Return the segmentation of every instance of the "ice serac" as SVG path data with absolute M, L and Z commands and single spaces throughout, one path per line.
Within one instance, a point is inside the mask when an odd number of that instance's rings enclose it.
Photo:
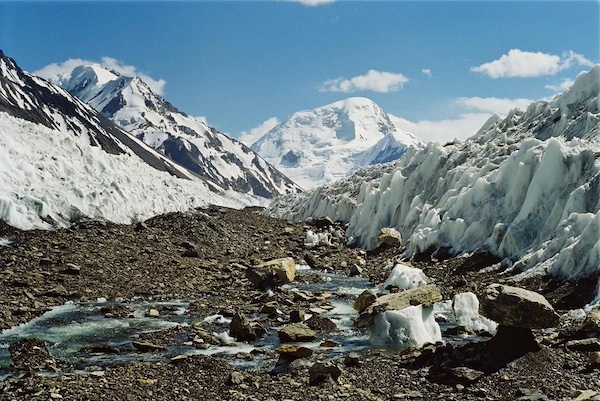
M 79 66 L 50 78 L 50 81 L 60 86 L 91 106 L 124 129 L 164 155 L 197 174 L 225 188 L 265 198 L 302 191 L 300 188 L 257 154 L 240 142 L 225 135 L 210 127 L 200 119 L 192 117 L 180 111 L 162 97 L 152 91 L 148 85 L 140 78 L 126 76 L 97 64 Z
M 383 110 L 370 99 L 356 97 L 350 98 L 311 110 L 296 112 L 290 118 L 273 128 L 252 145 L 252 149 L 258 153 L 285 174 L 306 189 L 312 188 L 346 177 L 360 168 L 367 165 L 392 161 L 401 157 L 409 146 L 422 147 L 422 142 L 412 135 L 397 128 Z
M 597 275 L 600 270 L 600 127 L 599 93 L 600 66 L 595 66 L 588 72 L 581 73 L 571 88 L 551 101 L 535 101 L 524 111 L 514 109 L 503 119 L 492 119 L 473 137 L 464 142 L 445 145 L 431 143 L 421 150 L 410 147 L 398 163 L 365 168 L 349 178 L 294 197 L 285 197 L 272 202 L 268 211 L 271 215 L 300 221 L 311 216 L 326 216 L 349 223 L 347 234 L 356 244 L 370 249 L 378 246 L 377 235 L 383 227 L 395 227 L 401 234 L 408 255 L 444 248 L 457 254 L 479 250 L 487 250 L 504 259 L 502 266 L 512 268 L 521 277 L 538 273 L 548 273 L 567 279 L 577 279 Z
M 170 211 L 182 211 L 211 204 L 239 207 L 257 203 L 257 199 L 237 193 L 227 193 L 216 184 L 204 180 L 168 159 L 102 116 L 94 109 L 62 89 L 40 78 L 22 71 L 14 61 L 0 53 L 0 219 L 13 226 L 24 229 L 60 227 L 86 219 L 102 219 L 120 223 L 129 223 Z

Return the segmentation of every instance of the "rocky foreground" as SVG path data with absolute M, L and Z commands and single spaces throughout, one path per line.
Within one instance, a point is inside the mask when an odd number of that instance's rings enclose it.
M 401 250 L 390 243 L 370 252 L 345 247 L 344 228 L 323 219 L 305 225 L 264 217 L 257 209 L 236 210 L 213 207 L 192 212 L 162 215 L 132 226 L 97 222 L 82 222 L 70 228 L 53 231 L 20 231 L 0 225 L 0 237 L 12 241 L 8 246 L 0 246 L 0 328 L 5 329 L 26 322 L 69 300 L 126 299 L 164 300 L 183 299 L 191 303 L 185 314 L 198 322 L 131 338 L 131 346 L 141 353 L 165 354 L 167 347 L 183 342 L 199 349 L 227 345 L 214 334 L 214 326 L 201 319 L 218 313 L 231 319 L 230 335 L 252 344 L 265 335 L 277 337 L 282 344 L 275 350 L 260 346 L 253 351 L 232 356 L 166 356 L 159 362 L 139 362 L 115 366 L 92 366 L 76 374 L 68 363 L 51 357 L 43 343 L 32 339 L 11 345 L 13 377 L 0 382 L 0 400 L 345 400 L 599 400 L 600 396 L 600 309 L 581 315 L 566 312 L 589 303 L 595 295 L 598 275 L 577 283 L 560 283 L 543 276 L 516 283 L 488 268 L 499 261 L 487 253 L 458 258 L 420 255 L 410 262 L 431 277 L 441 299 L 451 299 L 454 294 L 471 291 L 481 299 L 492 298 L 485 306 L 500 324 L 497 335 L 484 343 L 457 345 L 438 343 L 415 349 L 370 348 L 356 353 L 331 353 L 337 345 L 328 339 L 337 327 L 321 314 L 331 308 L 331 294 L 283 289 L 280 284 L 291 279 L 297 282 L 320 280 L 319 276 L 298 271 L 290 278 L 284 266 L 274 275 L 265 275 L 258 266 L 273 259 L 288 258 L 310 265 L 313 269 L 367 277 L 376 285 L 384 282 Z M 543 295 L 546 299 L 532 306 L 525 317 L 497 303 L 514 286 L 525 288 Z M 307 231 L 326 233 L 328 243 L 306 246 Z M 104 319 L 126 318 L 131 312 L 126 307 L 103 310 Z M 234 368 L 233 360 L 260 361 L 258 367 L 246 369 Z M 295 342 L 313 340 L 322 341 L 317 349 L 307 348 Z M 120 352 L 107 347 L 92 350 L 96 353 Z M 169 313 L 165 310 L 148 310 L 149 316 Z M 304 321 L 304 313 L 314 316 Z

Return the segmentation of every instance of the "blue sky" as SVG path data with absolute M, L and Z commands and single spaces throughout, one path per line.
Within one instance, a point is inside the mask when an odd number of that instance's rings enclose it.
M 473 134 L 492 111 L 503 113 L 513 105 L 522 106 L 533 100 L 552 97 L 592 63 L 599 63 L 599 33 L 600 7 L 598 1 L 560 2 L 527 1 L 523 2 L 426 2 L 385 1 L 381 2 L 336 1 L 314 6 L 287 1 L 239 2 L 206 1 L 202 2 L 80 2 L 0 2 L 0 48 L 24 69 L 32 72 L 41 70 L 47 65 L 77 59 L 105 62 L 152 78 L 158 91 L 177 108 L 191 115 L 205 117 L 212 126 L 236 138 L 245 130 L 244 138 L 248 140 L 298 110 L 315 108 L 350 96 L 368 96 L 395 117 L 402 127 L 428 140 L 449 140 L 456 136 L 465 138 Z

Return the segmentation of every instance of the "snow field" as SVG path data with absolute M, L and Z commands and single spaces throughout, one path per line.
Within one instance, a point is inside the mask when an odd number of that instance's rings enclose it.
M 161 172 L 147 165 L 135 155 L 109 155 L 98 147 L 90 145 L 85 136 L 77 137 L 70 133 L 54 130 L 0 113 L 0 131 L 4 133 L 0 138 L 0 174 L 2 181 L 0 188 L 0 218 L 11 225 L 22 229 L 51 228 L 58 226 L 66 226 L 79 219 L 92 218 L 104 219 L 119 223 L 129 223 L 146 219 L 157 214 L 173 211 L 182 211 L 210 204 L 238 207 L 257 203 L 255 199 L 235 193 L 219 194 L 209 191 L 204 182 L 178 179 L 165 172 Z

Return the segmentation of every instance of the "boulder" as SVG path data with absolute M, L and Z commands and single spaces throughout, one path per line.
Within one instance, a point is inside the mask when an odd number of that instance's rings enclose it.
M 278 331 L 278 335 L 281 342 L 296 342 L 311 341 L 315 339 L 316 335 L 314 331 L 304 323 L 293 323 L 285 326 Z
M 353 306 L 355 310 L 361 313 L 367 308 L 371 305 L 377 300 L 377 296 L 375 292 L 370 289 L 366 289 L 368 290 L 363 291 L 360 295 L 356 300 Z
M 410 306 L 421 305 L 425 307 L 429 307 L 443 299 L 437 285 L 431 284 L 420 287 L 382 296 L 378 298 L 362 312 L 355 322 L 355 327 L 360 328 L 365 328 L 371 326 L 374 321 L 374 317 L 379 314 L 388 311 L 396 311 L 401 310 Z
M 338 382 L 338 380 L 342 373 L 342 371 L 337 365 L 330 363 L 317 362 L 311 366 L 309 370 L 309 383 L 312 385 L 316 385 L 328 381 Z
M 278 374 L 298 369 L 304 366 L 308 362 L 303 360 L 305 358 L 309 358 L 313 353 L 312 349 L 306 347 L 293 345 L 284 345 L 275 350 L 279 354 L 279 358 L 275 366 L 271 372 L 271 374 Z
M 480 302 L 479 313 L 503 326 L 536 329 L 555 327 L 559 321 L 559 316 L 543 295 L 521 288 L 498 284 L 492 284 L 486 288 L 483 298 Z
M 380 232 L 377 237 L 377 240 L 384 244 L 388 245 L 392 247 L 400 247 L 402 244 L 402 238 L 400 233 L 394 228 L 390 227 L 385 227 L 387 228 L 382 228 Z
M 230 325 L 230 335 L 235 338 L 239 341 L 254 341 L 258 338 L 265 334 L 267 332 L 260 325 L 256 323 L 252 323 L 247 320 L 243 314 L 235 313 L 232 318 Z
M 251 267 L 246 270 L 246 276 L 251 282 L 259 287 L 272 287 L 281 284 L 287 284 L 292 282 L 295 277 L 296 266 L 293 258 L 288 257 L 284 258 L 276 259 Z

